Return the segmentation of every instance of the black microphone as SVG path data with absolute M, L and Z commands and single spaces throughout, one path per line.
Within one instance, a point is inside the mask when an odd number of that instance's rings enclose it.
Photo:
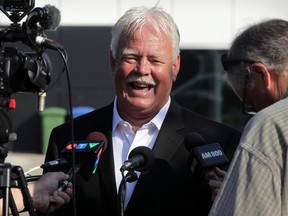
M 209 169 L 213 169 L 217 166 L 224 165 L 229 163 L 229 161 L 221 147 L 219 143 L 217 143 L 207 144 L 204 139 L 199 133 L 194 132 L 187 134 L 185 137 L 185 146 L 187 150 L 191 153 L 189 159 L 187 163 L 191 170 L 196 176 L 201 178 L 203 174 L 203 171 Z M 220 181 L 219 175 L 218 177 L 216 173 L 215 172 L 213 178 L 216 180 Z
M 128 157 L 128 158 L 121 167 L 120 170 L 123 176 L 119 186 L 118 193 L 119 210 L 118 215 L 124 215 L 124 211 L 126 192 L 126 182 L 131 182 L 129 183 L 136 181 L 138 178 L 137 174 L 134 172 L 135 170 L 140 172 L 144 171 L 148 169 L 153 165 L 154 161 L 155 160 L 153 151 L 149 148 L 145 146 L 138 146 L 131 151 Z M 128 171 L 128 172 L 124 177 L 124 171 Z
M 64 158 L 61 158 L 54 160 L 43 163 L 40 167 L 40 168 L 44 169 L 48 169 L 61 168 L 69 167 L 70 165 L 70 163 Z
M 29 24 L 35 24 L 38 22 L 44 30 L 56 30 L 60 23 L 61 17 L 60 11 L 54 6 L 47 4 L 49 5 L 46 5 L 42 8 L 38 7 L 34 9 L 29 14 L 27 19 Z
M 54 6 L 47 4 L 49 5 L 45 5 L 43 9 L 46 12 L 44 12 L 46 15 L 43 19 L 39 21 L 39 23 L 44 30 L 56 30 L 60 23 L 61 19 L 61 15 L 59 9 Z
M 128 157 L 128 158 L 121 167 L 120 170 L 122 172 L 127 170 L 130 171 L 130 170 L 143 171 L 148 169 L 153 165 L 154 161 L 155 160 L 153 151 L 147 147 L 143 146 L 138 146 L 131 151 Z

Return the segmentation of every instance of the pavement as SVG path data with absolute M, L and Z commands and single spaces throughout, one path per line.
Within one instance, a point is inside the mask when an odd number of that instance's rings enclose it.
M 45 155 L 44 154 L 26 153 L 13 152 L 9 151 L 7 156 L 5 159 L 5 163 L 9 163 L 13 166 L 21 166 L 23 170 L 24 173 L 29 172 L 30 175 L 35 175 L 42 174 L 42 170 L 39 166 L 43 163 Z

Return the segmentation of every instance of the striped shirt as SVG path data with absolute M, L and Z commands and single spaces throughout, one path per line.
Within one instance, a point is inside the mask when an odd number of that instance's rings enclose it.
M 288 160 L 287 156 L 288 138 L 288 99 L 287 97 L 262 110 L 253 117 L 247 124 L 244 129 L 240 142 L 225 178 L 210 212 L 209 216 L 288 216 L 288 200 L 287 196 L 288 190 Z

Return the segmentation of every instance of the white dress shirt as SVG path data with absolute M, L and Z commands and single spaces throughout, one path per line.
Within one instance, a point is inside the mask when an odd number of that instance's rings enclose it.
M 132 130 L 132 126 L 121 118 L 117 110 L 117 97 L 115 97 L 114 103 L 112 133 L 112 137 L 114 158 L 114 162 L 115 172 L 117 191 L 118 191 L 120 183 L 122 179 L 120 168 L 123 164 L 128 158 L 129 153 L 135 148 L 139 146 L 145 146 L 151 149 L 153 148 L 156 139 L 169 107 L 171 99 L 169 98 L 167 102 L 153 119 L 149 122 L 143 125 L 138 129 L 135 134 Z M 126 190 L 125 209 L 132 194 L 137 181 L 129 183 L 128 181 L 126 186 Z M 139 172 L 136 172 L 138 176 L 139 176 Z

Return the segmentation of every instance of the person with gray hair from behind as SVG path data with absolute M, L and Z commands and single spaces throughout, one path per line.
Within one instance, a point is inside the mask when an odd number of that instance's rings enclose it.
M 227 156 L 231 158 L 239 142 L 240 132 L 235 129 L 204 117 L 181 106 L 170 96 L 172 87 L 177 77 L 180 67 L 179 30 L 172 17 L 163 9 L 159 7 L 140 7 L 130 8 L 113 26 L 110 50 L 110 66 L 114 83 L 115 95 L 114 100 L 103 107 L 74 119 L 75 140 L 85 140 L 88 135 L 93 132 L 99 132 L 107 136 L 108 144 L 106 149 L 101 156 L 95 174 L 88 180 L 76 175 L 75 189 L 76 209 L 78 215 L 117 216 L 123 215 L 128 216 L 168 215 L 187 216 L 207 216 L 212 204 L 210 199 L 211 191 L 206 181 L 193 174 L 187 164 L 191 154 L 186 148 L 184 140 L 188 133 L 199 133 L 207 143 L 220 143 Z M 60 152 L 70 140 L 70 126 L 68 122 L 53 129 L 50 139 L 45 161 L 53 160 L 56 156 L 55 152 Z M 51 215 L 73 215 L 71 203 L 53 212 Z M 120 189 L 121 182 L 128 173 L 135 171 L 133 178 L 127 178 L 125 190 Z M 130 154 L 137 149 L 138 153 L 130 159 Z M 139 165 L 130 162 L 139 161 Z M 147 152 L 153 153 L 146 156 Z
M 218 194 L 216 197 L 211 210 L 209 216 L 284 216 L 288 215 L 288 159 L 287 155 L 288 143 L 288 51 L 288 21 L 280 19 L 269 19 L 253 25 L 246 29 L 234 40 L 228 54 L 222 57 L 222 63 L 224 68 L 227 72 L 227 79 L 234 91 L 243 102 L 243 110 L 246 114 L 249 109 L 245 109 L 245 105 L 256 113 L 248 122 L 244 128 L 238 149 L 236 151 L 230 166 L 222 184 L 214 180 L 210 180 L 210 185 L 214 187 L 214 192 Z M 223 175 L 225 173 L 218 170 L 218 174 Z M 220 191 L 217 190 L 221 184 Z

